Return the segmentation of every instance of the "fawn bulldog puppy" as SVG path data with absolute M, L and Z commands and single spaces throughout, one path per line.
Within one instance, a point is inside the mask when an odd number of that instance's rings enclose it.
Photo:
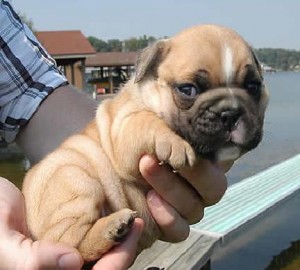
M 249 45 L 234 31 L 220 26 L 212 25 L 204 25 L 190 28 L 169 39 L 159 41 L 142 51 L 138 59 L 135 74 L 113 99 L 105 100 L 98 108 L 95 119 L 80 133 L 70 137 L 57 149 L 32 168 L 25 177 L 23 188 L 25 199 L 28 225 L 33 238 L 60 242 L 77 248 L 86 262 L 99 258 L 126 236 L 136 216 L 141 217 L 145 222 L 145 229 L 140 240 L 140 250 L 150 246 L 159 236 L 159 230 L 147 208 L 145 194 L 150 188 L 141 177 L 138 166 L 140 158 L 146 153 L 154 155 L 161 161 L 169 164 L 184 177 L 195 174 L 202 158 L 207 158 L 214 162 L 237 159 L 246 152 L 256 147 L 262 139 L 264 117 L 268 96 L 263 80 L 262 71 L 258 61 Z

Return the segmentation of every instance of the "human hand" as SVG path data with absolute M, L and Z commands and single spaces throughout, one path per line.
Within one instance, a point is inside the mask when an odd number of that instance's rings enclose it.
M 206 160 L 202 160 L 197 169 L 193 174 L 186 175 L 184 179 L 178 174 L 174 174 L 171 168 L 167 165 L 160 166 L 155 158 L 145 154 L 140 161 L 140 170 L 143 177 L 153 188 L 147 195 L 147 200 L 149 209 L 153 217 L 161 229 L 162 235 L 161 239 L 170 242 L 178 242 L 187 238 L 189 234 L 190 230 L 189 224 L 193 224 L 201 220 L 204 214 L 204 208 L 218 202 L 224 194 L 227 187 L 227 181 L 224 172 L 229 170 L 234 162 L 228 162 L 216 165 Z
M 68 269 L 72 270 L 81 269 L 83 261 L 80 255 L 75 249 L 65 246 L 44 241 L 33 241 L 29 238 L 29 234 L 26 223 L 24 201 L 23 197 L 19 189 L 6 179 L 0 177 L 0 259 L 0 269 L 18 269 L 26 270 L 45 269 Z M 133 262 L 135 258 L 137 243 L 143 228 L 143 221 L 137 218 L 130 233 L 124 242 L 118 246 L 114 248 L 100 259 L 93 268 L 93 270 L 127 269 Z
M 30 239 L 26 223 L 24 201 L 23 197 L 19 189 L 6 179 L 0 177 L 0 252 L 0 269 L 26 269 L 30 270 L 37 269 L 80 269 L 83 262 L 81 256 L 74 249 L 60 245 L 48 243 L 44 241 L 33 241 Z

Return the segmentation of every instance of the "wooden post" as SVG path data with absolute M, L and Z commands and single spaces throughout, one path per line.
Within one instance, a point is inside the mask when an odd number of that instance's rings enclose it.
M 75 84 L 75 80 L 74 67 L 74 63 L 72 63 L 71 66 L 71 82 L 74 86 Z
M 81 75 L 82 85 L 82 89 L 83 91 L 86 87 L 85 72 L 85 58 L 81 60 Z
M 112 95 L 113 91 L 113 82 L 112 71 L 112 67 L 109 67 L 109 82 L 110 92 Z

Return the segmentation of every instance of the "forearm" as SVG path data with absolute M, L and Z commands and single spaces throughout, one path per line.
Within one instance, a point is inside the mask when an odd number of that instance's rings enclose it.
M 20 131 L 17 137 L 16 141 L 23 151 L 26 157 L 30 160 L 31 164 L 38 162 L 41 159 L 48 153 L 57 147 L 64 139 L 85 127 L 85 126 L 94 116 L 97 103 L 78 91 L 73 87 L 69 85 L 60 87 L 47 97 L 28 123 Z

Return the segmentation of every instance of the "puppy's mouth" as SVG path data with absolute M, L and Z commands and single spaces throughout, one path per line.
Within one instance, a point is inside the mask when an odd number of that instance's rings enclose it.
M 236 159 L 245 153 L 255 148 L 260 143 L 262 136 L 262 130 L 256 118 L 241 110 L 228 109 L 223 111 L 220 113 L 213 113 L 208 110 L 199 115 L 186 120 L 187 125 L 180 125 L 175 128 L 178 134 L 191 144 L 197 155 L 201 156 L 214 162 L 226 160 L 234 160 Z

